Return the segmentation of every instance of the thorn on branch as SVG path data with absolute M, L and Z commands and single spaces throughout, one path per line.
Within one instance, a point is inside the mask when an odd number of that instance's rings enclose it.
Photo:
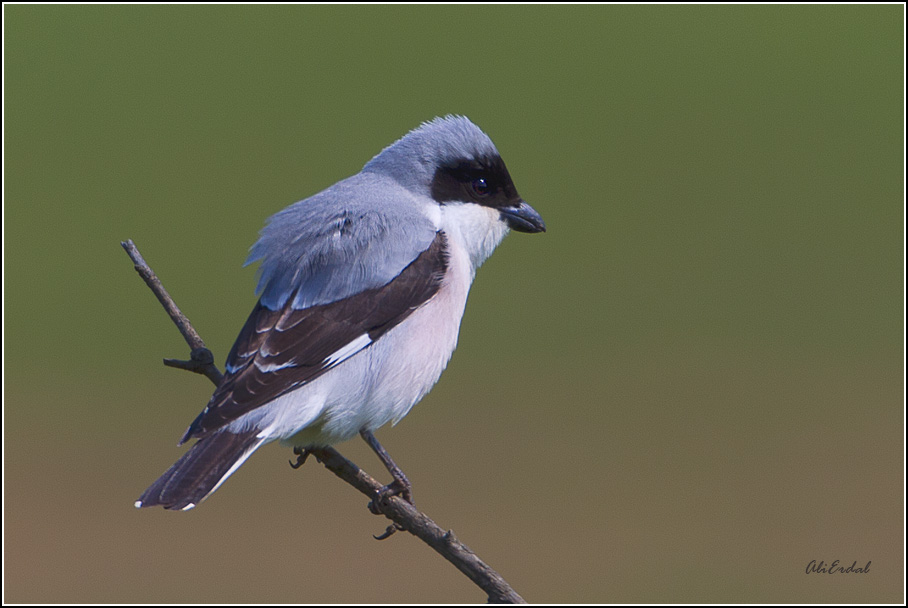
M 443 537 L 444 541 L 449 545 L 459 544 L 459 540 L 457 539 L 452 530 L 447 530 Z

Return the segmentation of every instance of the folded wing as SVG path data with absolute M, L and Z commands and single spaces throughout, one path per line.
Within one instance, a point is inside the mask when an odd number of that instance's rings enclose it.
M 283 306 L 273 311 L 260 300 L 250 315 L 228 357 L 227 374 L 206 407 L 185 433 L 181 443 L 193 438 L 203 438 L 237 418 L 315 379 L 343 361 L 375 343 L 385 333 L 434 296 L 440 287 L 448 261 L 446 237 L 443 232 L 437 232 L 430 245 L 388 283 L 333 302 L 301 309 L 294 308 L 294 296 L 284 298 Z

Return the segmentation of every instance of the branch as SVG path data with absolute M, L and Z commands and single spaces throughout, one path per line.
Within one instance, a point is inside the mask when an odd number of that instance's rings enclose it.
M 382 514 L 394 523 L 388 528 L 389 534 L 394 528 L 407 531 L 422 540 L 446 559 L 488 594 L 488 603 L 526 603 L 524 599 L 513 590 L 504 579 L 457 539 L 452 531 L 444 531 L 431 519 L 408 502 L 396 496 L 383 496 L 379 491 L 383 486 L 353 463 L 345 458 L 332 447 L 309 450 L 327 469 L 371 499 L 370 508 L 374 512 Z M 192 350 L 190 361 L 164 359 L 165 365 L 204 374 L 218 387 L 224 377 L 214 364 L 212 355 L 188 319 L 180 310 L 131 240 L 120 243 L 134 263 L 136 270 L 156 296 L 175 324 Z
M 223 376 L 214 363 L 212 353 L 206 348 L 205 344 L 188 319 L 177 306 L 155 273 L 148 265 L 131 239 L 120 243 L 134 263 L 135 269 L 155 295 L 175 324 L 192 350 L 190 361 L 183 361 L 172 359 L 164 359 L 164 364 L 169 366 L 204 374 L 217 386 L 222 382 Z

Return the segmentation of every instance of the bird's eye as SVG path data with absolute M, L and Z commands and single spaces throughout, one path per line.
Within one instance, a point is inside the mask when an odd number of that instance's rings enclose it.
M 492 190 L 485 178 L 477 178 L 472 181 L 471 186 L 472 189 L 476 195 L 482 197 L 486 196 L 490 194 Z

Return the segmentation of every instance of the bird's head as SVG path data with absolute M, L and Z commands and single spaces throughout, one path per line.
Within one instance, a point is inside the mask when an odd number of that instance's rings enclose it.
M 426 122 L 386 148 L 365 165 L 363 171 L 383 174 L 396 180 L 415 194 L 429 197 L 439 205 L 478 205 L 497 212 L 500 220 L 513 230 L 530 233 L 545 232 L 546 226 L 540 215 L 521 198 L 497 149 L 489 137 L 466 117 L 449 115 Z

